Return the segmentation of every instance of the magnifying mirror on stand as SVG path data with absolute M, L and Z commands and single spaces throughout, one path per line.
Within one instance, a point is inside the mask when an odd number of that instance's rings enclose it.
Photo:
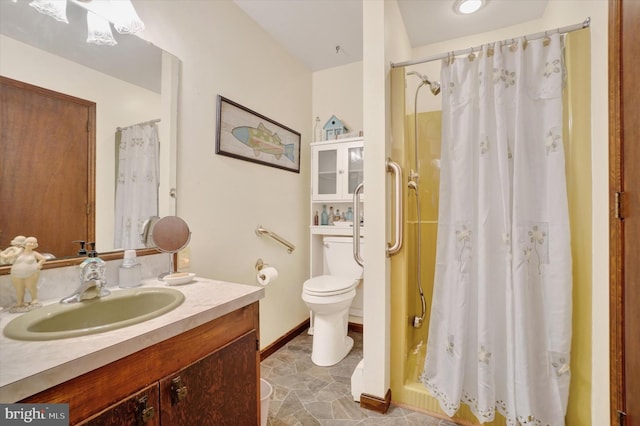
M 162 252 L 170 254 L 170 268 L 168 272 L 159 275 L 157 279 L 162 279 L 166 276 L 174 273 L 174 254 L 186 247 L 189 243 L 191 234 L 188 226 L 184 220 L 176 216 L 167 216 L 158 220 L 153 227 L 151 231 L 151 238 L 157 249 Z

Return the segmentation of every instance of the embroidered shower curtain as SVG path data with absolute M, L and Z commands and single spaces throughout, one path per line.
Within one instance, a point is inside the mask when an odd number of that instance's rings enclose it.
M 450 417 L 457 411 L 461 402 L 468 404 L 481 422 L 493 421 L 496 409 L 505 416 L 509 425 L 563 425 L 569 391 L 571 326 L 571 290 L 572 282 L 569 225 L 562 132 L 562 90 L 564 74 L 562 37 L 556 34 L 543 40 L 529 41 L 521 38 L 510 45 L 487 45 L 473 57 L 461 57 L 445 61 L 442 68 L 443 108 L 441 179 L 435 282 L 425 365 L 421 379 Z
M 116 188 L 115 211 L 115 228 L 114 247 L 126 249 L 144 248 L 145 244 L 141 235 L 143 224 L 152 216 L 158 216 L 159 156 L 159 143 L 157 125 L 153 123 L 146 123 L 132 126 L 122 129 L 121 138 L 118 151 L 118 172 Z

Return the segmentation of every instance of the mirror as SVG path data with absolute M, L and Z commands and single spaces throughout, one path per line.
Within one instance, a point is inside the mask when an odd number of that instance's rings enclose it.
M 94 102 L 96 106 L 95 141 L 95 186 L 87 189 L 95 193 L 95 234 L 96 246 L 99 253 L 112 252 L 130 247 L 114 247 L 116 168 L 116 129 L 157 119 L 160 144 L 158 216 L 175 215 L 175 199 L 170 194 L 175 187 L 177 122 L 177 96 L 180 60 L 136 36 L 113 33 L 118 43 L 116 46 L 99 46 L 87 43 L 86 11 L 71 1 L 67 4 L 68 25 L 38 12 L 25 2 L 1 1 L 0 9 L 0 75 L 26 83 Z M 54 253 L 57 258 L 71 259 L 79 247 L 71 242 L 88 239 L 85 235 L 61 236 L 69 241 L 69 253 Z M 0 228 L 0 247 L 7 247 L 14 235 L 5 235 Z M 0 266 L 0 273 L 9 268 Z
M 167 216 L 158 220 L 152 229 L 151 239 L 157 249 L 163 252 L 171 254 L 169 269 L 167 273 L 163 273 L 157 278 L 162 279 L 167 275 L 171 275 L 175 271 L 174 264 L 174 254 L 185 248 L 189 243 L 191 235 L 189 228 L 185 221 L 179 217 L 175 216 Z

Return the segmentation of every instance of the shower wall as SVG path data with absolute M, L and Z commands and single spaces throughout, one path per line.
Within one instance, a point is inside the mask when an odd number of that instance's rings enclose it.
M 434 276 L 437 231 L 441 111 L 413 113 L 414 86 L 405 83 L 406 69 L 393 69 L 391 73 L 392 143 L 391 152 L 394 160 L 400 162 L 406 177 L 414 166 L 414 118 L 418 124 L 421 218 L 416 215 L 416 196 L 404 186 L 404 247 L 400 254 L 391 259 L 391 390 L 394 403 L 444 416 L 437 402 L 418 380 L 424 364 Z M 567 424 L 591 425 L 591 419 L 591 230 L 590 83 L 589 62 L 590 40 L 588 31 L 581 31 L 567 36 L 567 50 L 568 84 L 564 92 L 564 136 L 572 243 L 573 271 L 573 302 L 572 377 L 567 414 Z M 416 264 L 421 261 L 421 281 L 427 304 L 426 319 L 419 329 L 411 325 L 413 317 L 422 311 L 416 276 Z M 462 424 L 476 424 L 477 420 L 464 403 L 456 415 L 456 420 Z M 417 239 L 415 235 L 418 220 L 421 228 L 421 259 L 417 260 Z M 489 425 L 506 425 L 504 419 L 498 415 Z M 433 97 L 425 88 L 418 96 Z M 437 79 L 438 75 L 432 72 L 430 77 Z

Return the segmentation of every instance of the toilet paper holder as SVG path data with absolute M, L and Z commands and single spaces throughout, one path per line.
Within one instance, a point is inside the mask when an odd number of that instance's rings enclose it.
M 258 258 L 255 264 L 255 269 L 258 273 L 264 268 L 268 266 L 269 266 L 266 262 L 265 264 L 261 258 Z M 264 277 L 262 274 L 261 278 L 264 279 Z
M 258 259 L 255 264 L 256 276 L 257 282 L 262 285 L 265 286 L 269 284 L 278 278 L 278 272 L 276 268 L 266 263 L 261 259 Z

